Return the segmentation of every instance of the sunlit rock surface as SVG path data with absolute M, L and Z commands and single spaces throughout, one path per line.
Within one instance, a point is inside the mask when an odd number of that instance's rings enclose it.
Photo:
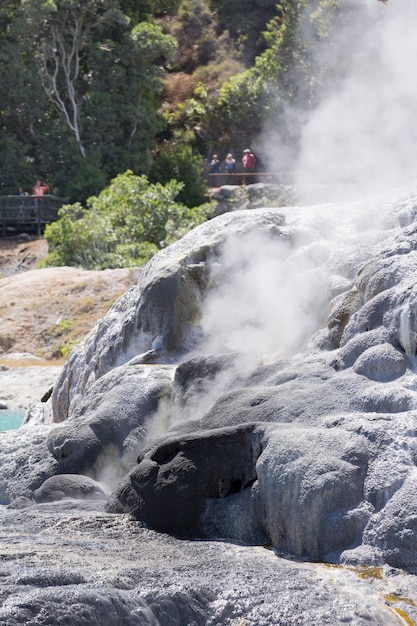
M 367 232 L 356 233 L 357 242 L 350 241 L 355 230 L 346 213 L 359 208 L 344 206 L 342 231 L 345 259 L 338 258 L 325 235 L 326 210 L 305 209 L 312 225 L 287 221 L 278 234 L 289 246 L 280 259 L 270 259 L 280 274 L 282 264 L 293 273 L 293 291 L 301 291 L 293 309 L 314 306 L 314 299 L 305 298 L 305 289 L 327 270 L 327 284 L 331 285 L 335 272 L 352 281 L 344 294 L 356 294 L 344 316 L 335 317 L 329 302 L 331 324 L 327 330 L 318 330 L 304 346 L 297 319 L 293 326 L 299 350 L 284 336 L 271 336 L 272 363 L 263 365 L 255 345 L 251 363 L 244 342 L 251 343 L 249 322 L 240 336 L 242 344 L 229 367 L 214 375 L 201 394 L 210 396 L 212 404 L 201 417 L 190 399 L 182 402 L 183 417 L 194 420 L 180 424 L 143 451 L 136 466 L 112 496 L 107 510 L 131 512 L 139 519 L 164 532 L 191 537 L 216 536 L 243 542 L 271 542 L 276 549 L 298 557 L 338 562 L 355 557 L 356 562 L 387 563 L 414 571 L 417 566 L 414 533 L 407 533 L 407 541 L 394 539 L 398 523 L 390 531 L 395 549 L 371 530 L 382 516 L 391 516 L 390 499 L 407 488 L 408 499 L 417 504 L 406 484 L 414 470 L 416 387 L 414 367 L 414 251 L 417 241 L 413 224 L 401 229 L 395 202 Z M 264 269 L 261 246 L 237 246 L 237 257 L 230 263 L 236 245 L 225 237 L 223 268 L 238 262 L 251 272 L 250 262 Z M 220 335 L 229 303 L 227 298 L 218 298 L 222 287 L 217 284 L 205 293 L 208 309 L 218 297 L 216 312 Z M 262 306 L 253 308 L 254 335 L 257 335 Z M 258 244 L 263 221 L 251 231 L 251 241 Z M 210 337 L 196 348 L 217 347 Z M 267 220 L 272 213 L 261 210 L 250 212 Z M 274 290 L 274 271 L 267 276 L 269 290 Z M 163 503 L 169 502 L 170 518 L 163 517 Z M 232 217 L 237 224 L 244 214 L 237 211 Z M 321 230 L 314 240 L 311 230 L 318 225 Z M 263 306 L 275 304 L 267 294 Z M 352 276 L 352 262 L 357 261 L 356 275 Z M 410 264 L 405 263 L 404 254 L 411 254 Z M 405 432 L 403 423 L 405 414 L 409 424 Z M 258 273 L 258 280 L 265 280 L 265 274 Z M 233 281 L 230 273 L 222 279 Z M 364 259 L 365 243 L 369 260 Z M 245 304 L 251 306 L 249 292 Z M 201 326 L 204 335 L 204 311 Z M 359 211 L 359 225 L 364 218 Z
M 216 217 L 151 259 L 137 286 L 120 299 L 69 359 L 48 402 L 55 424 L 25 425 L 19 432 L 2 437 L 0 492 L 2 503 L 27 523 L 41 513 L 35 493 L 51 493 L 47 479 L 71 474 L 97 481 L 106 495 L 105 509 L 91 514 L 99 525 L 129 519 L 136 531 L 126 541 L 140 552 L 144 536 L 169 543 L 182 553 L 211 541 L 207 554 L 240 551 L 284 580 L 277 586 L 264 583 L 265 614 L 247 599 L 246 612 L 233 613 L 239 601 L 228 602 L 211 579 L 201 594 L 190 596 L 183 586 L 175 596 L 171 574 L 167 573 L 167 595 L 151 592 L 151 610 L 136 589 L 143 583 L 136 577 L 127 591 L 114 593 L 117 616 L 140 615 L 136 623 L 184 624 L 232 624 L 232 615 L 254 624 L 273 624 L 275 600 L 283 586 L 287 624 L 297 623 L 297 608 L 289 607 L 292 591 L 285 585 L 290 566 L 254 546 L 270 545 L 276 554 L 301 561 L 319 561 L 346 568 L 369 567 L 380 581 L 405 576 L 411 597 L 407 616 L 416 602 L 414 576 L 417 571 L 417 493 L 416 484 L 417 380 L 416 373 L 417 303 L 415 283 L 417 257 L 416 194 L 406 189 L 367 202 L 270 209 L 239 210 Z M 398 613 L 373 601 L 359 614 L 340 588 L 335 596 L 347 612 L 324 611 L 334 601 L 319 595 L 317 610 L 298 600 L 312 571 L 294 564 L 301 581 L 294 591 L 296 607 L 303 606 L 303 624 L 398 623 Z M 88 575 L 77 589 L 81 604 L 90 604 Z M 93 625 L 106 610 L 105 604 L 89 617 Z M 52 597 L 37 591 L 34 596 L 47 605 Z M 249 579 L 240 586 L 244 598 L 253 582 Z M 182 539 L 161 538 L 144 527 Z M 167 601 L 167 614 L 154 616 Z M 6 526 L 11 513 L 3 512 Z
M 278 558 L 270 549 L 262 546 L 249 547 L 223 542 L 181 540 L 143 528 L 129 516 L 105 514 L 95 503 L 68 501 L 43 504 L 19 511 L 0 507 L 0 623 L 9 626 L 79 625 L 182 626 L 189 624 L 200 626 L 301 624 L 339 626 L 350 623 L 360 626 L 400 626 L 402 622 L 397 611 L 406 609 L 411 617 L 417 613 L 408 603 L 416 592 L 412 585 L 413 581 L 399 570 L 375 568 L 357 572 Z
M 264 210 L 259 212 L 246 211 L 240 212 L 237 219 L 232 215 L 227 214 L 204 224 L 158 254 L 149 263 L 142 274 L 139 285 L 117 301 L 105 318 L 101 320 L 87 338 L 83 346 L 71 356 L 67 367 L 54 391 L 53 398 L 54 420 L 61 421 L 73 412 L 79 398 L 94 381 L 112 369 L 129 361 L 152 350 L 158 351 L 160 361 L 177 360 L 179 354 L 185 354 L 197 344 L 201 331 L 199 323 L 206 294 L 214 285 L 209 282 L 225 278 L 221 272 L 212 271 L 212 265 L 221 262 L 220 249 L 228 237 L 234 240 L 249 239 L 251 232 L 255 229 L 273 239 L 286 242 L 287 238 L 281 228 L 284 222 L 283 216 L 275 210 Z

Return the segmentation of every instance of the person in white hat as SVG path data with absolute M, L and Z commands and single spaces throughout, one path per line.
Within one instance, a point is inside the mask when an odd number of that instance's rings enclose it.
M 243 151 L 242 162 L 243 168 L 245 172 L 253 172 L 255 168 L 256 162 L 256 158 L 255 156 L 250 149 L 246 149 Z

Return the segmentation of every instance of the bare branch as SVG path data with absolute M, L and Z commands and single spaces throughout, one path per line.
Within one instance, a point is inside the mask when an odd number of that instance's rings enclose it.
M 60 21 L 49 26 L 49 43 L 44 43 L 42 47 L 41 62 L 41 76 L 43 86 L 51 101 L 64 119 L 66 124 L 74 135 L 82 155 L 84 158 L 85 152 L 81 139 L 79 106 L 77 96 L 77 83 L 80 74 L 81 54 L 83 39 L 89 29 L 86 23 L 86 17 L 87 9 L 85 5 L 77 7 L 78 13 L 74 11 L 63 21 L 61 16 Z

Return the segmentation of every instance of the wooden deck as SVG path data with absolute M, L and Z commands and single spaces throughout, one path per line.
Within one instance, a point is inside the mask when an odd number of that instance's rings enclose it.
M 45 225 L 58 220 L 58 211 L 66 201 L 62 198 L 50 195 L 45 195 L 41 197 L 33 196 L 10 196 L 0 196 L 0 224 L 1 228 L 0 235 L 2 238 L 22 233 L 35 233 L 39 236 L 43 234 Z

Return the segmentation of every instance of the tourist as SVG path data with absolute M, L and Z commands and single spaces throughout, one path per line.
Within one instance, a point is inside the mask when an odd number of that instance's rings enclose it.
M 232 154 L 230 153 L 226 156 L 225 163 L 225 170 L 227 174 L 232 174 L 235 170 L 235 159 L 234 159 Z
M 219 173 L 220 163 L 219 159 L 217 154 L 214 154 L 209 164 L 209 173 L 211 174 L 215 173 Z
M 243 170 L 245 174 L 244 178 L 244 182 L 247 184 L 255 182 L 255 178 L 253 174 L 256 164 L 256 158 L 250 149 L 244 149 L 242 159 Z
M 32 190 L 32 194 L 36 198 L 32 201 L 36 211 L 36 216 L 39 223 L 40 223 L 40 208 L 39 204 L 40 204 L 39 198 L 44 196 L 45 192 L 49 190 L 49 186 L 44 184 L 42 185 L 40 180 L 38 180 Z
M 242 160 L 243 168 L 245 172 L 253 172 L 255 168 L 256 164 L 256 158 L 254 154 L 252 153 L 250 149 L 245 149 L 243 152 Z
M 44 195 L 46 191 L 50 190 L 49 189 L 49 186 L 44 184 L 42 185 L 40 180 L 37 180 L 36 184 L 35 185 L 32 190 L 32 195 L 39 197 Z

